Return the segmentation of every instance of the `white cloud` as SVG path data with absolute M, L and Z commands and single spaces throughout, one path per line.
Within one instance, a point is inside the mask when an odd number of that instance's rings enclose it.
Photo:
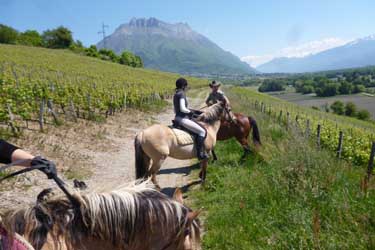
M 247 62 L 250 66 L 255 67 L 262 64 L 267 62 L 273 59 L 275 57 L 272 55 L 261 55 L 259 56 L 255 55 L 253 56 L 249 55 L 251 56 L 246 56 L 241 58 L 242 61 Z
M 271 60 L 277 57 L 304 57 L 309 55 L 314 54 L 336 47 L 341 46 L 351 41 L 352 40 L 337 38 L 328 38 L 324 39 L 315 41 L 311 41 L 306 43 L 295 46 L 286 47 L 278 51 L 273 54 L 259 55 L 251 55 L 243 57 L 240 59 L 255 67 Z

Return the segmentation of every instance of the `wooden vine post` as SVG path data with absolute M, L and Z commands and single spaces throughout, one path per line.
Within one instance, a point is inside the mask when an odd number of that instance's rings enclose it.
M 368 165 L 367 174 L 367 180 L 369 181 L 372 175 L 374 166 L 375 149 L 375 141 L 373 141 L 372 144 L 371 150 L 370 157 Z
M 39 121 L 40 131 L 42 131 L 43 133 L 44 129 L 44 112 L 45 100 L 43 99 L 41 99 L 40 103 L 39 114 L 39 118 L 38 123 Z
M 311 120 L 307 119 L 306 124 L 306 128 L 305 135 L 308 140 L 310 136 L 310 121 Z
M 337 150 L 337 158 L 339 158 L 340 160 L 342 152 L 343 136 L 343 132 L 341 130 L 339 133 L 339 138 Z
M 51 99 L 48 99 L 47 104 L 48 112 L 52 114 L 55 124 L 59 124 L 58 118 L 56 112 L 55 112 L 53 107 L 53 103 Z
M 321 126 L 322 125 L 318 124 L 317 131 L 317 146 L 319 150 L 321 146 L 320 140 L 321 130 Z
M 18 130 L 15 124 L 14 117 L 13 112 L 12 114 L 11 108 L 9 104 L 7 104 L 8 113 L 9 119 L 9 125 L 11 128 L 13 135 L 16 135 L 18 131 Z

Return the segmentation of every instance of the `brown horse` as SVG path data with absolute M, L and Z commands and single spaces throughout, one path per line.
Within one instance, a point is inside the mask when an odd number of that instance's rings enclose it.
M 248 141 L 248 137 L 252 129 L 253 141 L 256 147 L 261 146 L 260 135 L 259 130 L 255 119 L 249 116 L 244 115 L 239 113 L 234 113 L 237 121 L 236 122 L 232 121 L 227 117 L 225 117 L 222 119 L 220 128 L 217 134 L 217 141 L 227 140 L 234 137 L 242 146 L 244 150 L 241 160 L 244 160 L 247 155 L 251 153 Z M 216 161 L 217 157 L 213 149 L 212 152 L 214 161 Z
M 60 250 L 64 249 L 71 250 L 105 250 L 109 249 L 118 250 L 183 250 L 200 249 L 200 230 L 199 223 L 196 218 L 198 214 L 182 204 L 157 191 L 148 182 L 131 186 L 121 187 L 108 193 L 91 193 L 85 194 L 75 193 L 71 194 L 77 201 L 76 206 L 65 196 L 56 196 L 45 198 L 51 191 L 48 191 L 39 196 L 36 204 L 30 207 L 6 213 L 3 217 L 2 225 L 10 235 L 20 234 L 37 250 L 43 249 L 54 250 Z M 177 200 L 182 201 L 181 193 L 177 192 Z

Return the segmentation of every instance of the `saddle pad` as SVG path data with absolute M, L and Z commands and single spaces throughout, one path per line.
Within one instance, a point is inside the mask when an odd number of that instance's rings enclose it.
M 173 128 L 172 129 L 172 130 L 175 135 L 177 139 L 178 144 L 181 145 L 189 145 L 194 144 L 194 137 L 190 134 L 185 131 L 179 129 Z
M 9 242 L 9 238 L 5 230 L 0 227 L 0 245 L 1 243 L 0 249 L 7 250 L 34 250 L 34 248 L 21 236 L 17 234 L 15 234 L 13 238 L 13 242 Z

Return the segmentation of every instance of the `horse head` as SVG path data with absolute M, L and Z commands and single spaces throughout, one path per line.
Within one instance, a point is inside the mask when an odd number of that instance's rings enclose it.
M 69 219 L 74 217 L 74 205 L 67 199 L 60 199 L 58 194 L 50 188 L 42 190 L 38 195 L 36 203 L 28 208 L 24 208 L 13 211 L 5 212 L 3 219 L 3 226 L 10 235 L 14 235 L 16 233 L 22 236 L 33 246 L 35 250 L 40 250 L 49 240 L 49 235 L 53 241 L 48 243 L 56 246 L 58 238 L 63 234 L 64 225 Z
M 180 249 L 184 250 L 187 250 L 200 249 L 200 224 L 198 217 L 201 212 L 201 210 L 193 211 L 189 209 L 189 211 L 186 216 L 187 222 L 184 229 L 184 243 L 182 248 Z M 183 195 L 181 189 L 177 188 L 176 189 L 174 193 L 173 198 L 173 199 L 183 205 L 184 203 Z
M 225 101 L 220 101 L 208 107 L 205 110 L 204 109 L 202 114 L 198 116 L 197 120 L 211 125 L 216 122 L 220 120 L 224 117 L 225 113 L 226 104 Z

